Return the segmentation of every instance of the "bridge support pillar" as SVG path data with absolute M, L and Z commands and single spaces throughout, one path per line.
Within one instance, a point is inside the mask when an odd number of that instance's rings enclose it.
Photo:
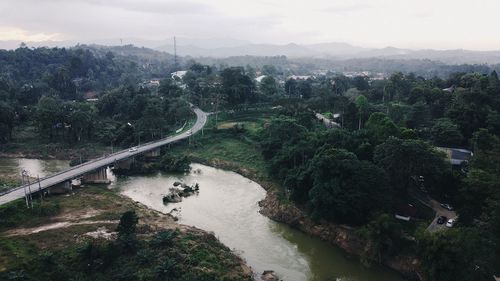
M 51 194 L 64 194 L 68 193 L 72 191 L 72 186 L 71 181 L 64 181 L 64 182 L 57 184 L 48 188 L 48 193 Z
M 147 152 L 145 155 L 146 157 L 151 158 L 155 158 L 160 156 L 160 148 L 158 148 Z
M 96 170 L 83 175 L 82 179 L 81 180 L 82 183 L 99 184 L 106 184 L 110 183 L 110 181 L 107 177 L 107 167 L 103 167 Z
M 133 157 L 121 161 L 117 161 L 115 164 L 114 168 L 118 169 L 122 169 L 129 170 L 131 167 L 134 161 L 135 161 Z

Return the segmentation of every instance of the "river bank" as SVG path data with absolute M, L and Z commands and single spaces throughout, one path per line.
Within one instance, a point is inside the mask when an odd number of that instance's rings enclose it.
M 158 212 L 102 186 L 87 186 L 65 196 L 56 196 L 45 198 L 43 202 L 36 200 L 33 213 L 25 208 L 22 202 L 15 202 L 0 207 L 0 277 L 10 272 L 24 271 L 26 275 L 45 276 L 53 268 L 36 266 L 49 252 L 54 260 L 61 258 L 61 264 L 57 267 L 62 271 L 71 271 L 69 264 L 65 264 L 66 259 L 79 263 L 75 257 L 80 255 L 80 249 L 90 243 L 96 252 L 91 256 L 98 264 L 101 278 L 113 279 L 123 266 L 120 256 L 115 256 L 106 249 L 119 247 L 120 243 L 117 237 L 117 226 L 123 213 L 129 211 L 134 211 L 139 219 L 136 232 L 138 251 L 123 253 L 127 261 L 127 272 L 142 263 L 145 258 L 149 261 L 137 268 L 137 274 L 142 273 L 141 277 L 152 276 L 142 280 L 154 280 L 155 274 L 159 274 L 158 270 L 171 270 L 175 268 L 176 274 L 187 274 L 195 278 L 210 277 L 237 281 L 244 280 L 252 280 L 252 271 L 242 259 L 221 243 L 213 234 L 197 228 L 180 224 L 170 215 Z M 161 269 L 166 261 L 169 260 L 169 267 Z M 45 268 L 43 273 L 36 272 L 40 268 Z M 108 265 L 103 267 L 102 262 Z M 75 274 L 79 271 L 77 266 Z M 162 242 L 156 242 L 159 238 Z
M 179 223 L 194 226 L 213 233 L 222 243 L 235 251 L 258 273 L 273 270 L 280 279 L 288 281 L 314 281 L 337 280 L 368 281 L 402 281 L 402 277 L 395 272 L 375 264 L 369 268 L 365 267 L 355 258 L 349 257 L 340 249 L 302 232 L 283 223 L 277 222 L 261 214 L 258 202 L 266 198 L 266 190 L 256 182 L 235 172 L 191 162 L 191 171 L 183 173 L 169 173 L 161 172 L 116 178 L 109 188 L 116 188 L 123 194 L 160 212 L 176 214 Z M 179 202 L 164 204 L 162 198 L 177 183 L 184 183 L 188 185 L 199 184 L 199 192 L 192 196 L 184 198 Z
M 361 256 L 366 245 L 366 241 L 356 233 L 356 229 L 345 225 L 339 225 L 322 221 L 318 223 L 313 222 L 303 211 L 290 202 L 284 202 L 279 197 L 278 193 L 280 188 L 278 183 L 271 181 L 268 177 L 253 169 L 245 167 L 237 163 L 218 159 L 208 159 L 195 156 L 192 154 L 190 156 L 192 161 L 204 164 L 213 167 L 232 171 L 242 175 L 260 184 L 266 191 L 266 195 L 265 199 L 259 202 L 260 209 L 260 213 L 275 221 L 284 223 L 307 234 L 320 239 L 340 248 L 348 254 L 357 257 Z M 417 258 L 413 256 L 406 256 L 402 255 L 384 259 L 380 263 L 401 274 L 406 278 L 413 280 L 418 280 L 419 262 Z

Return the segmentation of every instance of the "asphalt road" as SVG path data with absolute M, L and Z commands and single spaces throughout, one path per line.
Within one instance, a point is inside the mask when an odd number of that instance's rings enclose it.
M 193 110 L 197 116 L 197 120 L 191 129 L 184 132 L 178 135 L 171 136 L 163 139 L 138 146 L 136 151 L 130 153 L 128 149 L 98 158 L 50 176 L 44 178 L 40 180 L 40 185 L 42 189 L 44 189 L 62 182 L 77 178 L 84 174 L 112 164 L 116 161 L 123 160 L 135 155 L 144 153 L 174 142 L 185 139 L 201 130 L 206 124 L 208 114 L 193 106 Z M 0 196 L 0 205 L 25 197 L 24 185 L 11 190 L 7 193 Z M 39 186 L 38 182 L 31 183 L 31 191 L 39 191 Z
M 421 203 L 432 209 L 436 213 L 434 218 L 427 228 L 427 231 L 434 232 L 447 229 L 446 224 L 448 219 L 457 219 L 458 215 L 455 211 L 451 211 L 446 209 L 441 206 L 441 202 L 431 198 L 428 194 L 421 191 L 416 188 L 410 190 L 410 196 L 417 200 Z M 447 219 L 444 224 L 438 224 L 437 221 L 440 216 L 445 216 Z
M 440 206 L 440 202 L 437 201 L 433 199 L 430 199 L 430 205 L 432 209 L 436 212 L 436 215 L 434 219 L 428 227 L 427 230 L 430 232 L 435 232 L 441 230 L 446 229 L 446 223 L 448 219 L 455 219 L 457 218 L 457 215 L 455 211 L 450 211 Z M 437 220 L 440 216 L 445 216 L 447 219 L 444 224 L 439 224 L 438 225 Z

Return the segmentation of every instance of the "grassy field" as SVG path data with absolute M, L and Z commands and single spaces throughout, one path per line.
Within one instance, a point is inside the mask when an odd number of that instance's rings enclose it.
M 256 140 L 256 136 L 266 123 L 275 114 L 271 111 L 254 111 L 250 112 L 239 112 L 227 114 L 219 114 L 217 125 L 215 122 L 215 115 L 210 116 L 209 120 L 203 132 L 193 136 L 191 142 L 186 142 L 172 146 L 169 152 L 175 155 L 186 155 L 195 161 L 210 162 L 224 164 L 223 166 L 236 166 L 247 169 L 261 177 L 267 177 L 267 165 L 261 154 Z

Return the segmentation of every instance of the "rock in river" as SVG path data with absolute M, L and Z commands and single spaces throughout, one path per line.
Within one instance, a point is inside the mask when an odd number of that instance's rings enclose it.
M 280 280 L 277 275 L 276 275 L 274 271 L 270 270 L 266 270 L 262 273 L 261 278 L 262 280 L 267 281 L 280 281 Z

